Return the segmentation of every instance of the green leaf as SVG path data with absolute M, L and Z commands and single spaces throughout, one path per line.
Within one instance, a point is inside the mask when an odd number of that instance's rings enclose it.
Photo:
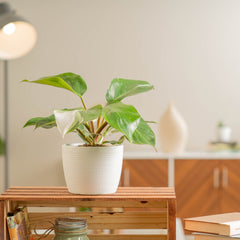
M 125 135 L 129 142 L 137 144 L 148 144 L 154 146 L 155 146 L 155 135 L 151 129 L 148 125 L 141 117 L 137 111 L 133 106 L 124 104 L 120 102 L 116 103 L 110 104 L 103 108 L 103 113 L 104 117 L 109 124 L 111 126 Z
M 90 143 L 93 139 L 93 138 L 92 134 L 86 126 L 86 124 L 81 124 L 78 128 L 82 133 L 84 136 L 86 140 L 90 140 Z
M 90 145 L 92 141 L 91 137 L 89 140 L 87 133 L 86 135 L 86 132 L 89 133 L 88 130 L 84 124 L 81 124 L 76 130 L 76 131 L 79 136 L 84 142 L 85 144 L 89 144 L 90 142 Z
M 117 140 L 104 141 L 103 144 L 109 143 L 113 145 L 121 145 L 123 142 L 125 138 L 124 134 L 123 136 L 120 137 L 119 140 L 115 141 Z
M 43 117 L 36 117 L 34 118 L 33 118 L 27 121 L 23 127 L 24 128 L 28 126 L 36 125 L 37 122 L 45 118 Z
M 43 128 L 48 129 L 56 126 L 56 122 L 55 117 L 56 116 L 52 115 L 45 118 L 40 119 L 42 120 L 37 121 L 36 126 L 36 128 L 42 127 Z
M 81 96 L 86 92 L 87 88 L 87 86 L 85 82 L 80 75 L 75 74 L 70 72 L 66 73 L 65 73 L 57 75 L 46 77 L 41 78 L 37 80 L 32 81 L 26 80 L 26 79 L 21 82 L 25 82 L 36 83 L 41 84 L 48 85 L 69 90 L 70 91 L 79 96 Z
M 102 105 L 98 104 L 100 105 L 97 105 L 91 108 L 81 112 L 82 118 L 83 116 L 84 122 L 86 122 L 91 121 L 98 118 L 101 115 L 102 111 Z
M 133 106 L 124 104 L 120 102 L 116 103 L 110 104 L 104 107 L 103 111 L 103 115 L 106 120 L 112 127 L 121 132 L 124 133 L 129 140 L 132 141 L 132 136 L 137 127 L 138 123 L 140 120 L 140 116 L 137 111 Z
M 141 119 L 132 137 L 133 137 L 133 139 L 132 143 L 139 144 L 145 144 L 152 145 L 154 148 L 155 144 L 155 135 L 154 133 L 147 123 L 141 118 Z
M 23 127 L 24 128 L 28 126 L 36 125 L 35 126 L 35 128 L 39 128 L 40 127 L 48 129 L 56 126 L 56 123 L 54 115 L 50 115 L 52 116 L 44 117 L 39 117 L 33 118 L 27 121 Z
M 85 110 L 81 108 L 82 109 L 68 110 L 70 109 L 56 110 L 55 109 L 54 114 L 56 119 L 57 125 L 59 131 L 62 135 L 63 137 L 68 133 L 73 131 L 78 128 L 81 124 L 86 122 L 91 121 L 97 118 L 101 115 L 102 110 L 102 106 L 101 105 L 97 105 L 89 109 Z
M 116 102 L 120 101 L 125 98 L 129 96 L 135 95 L 140 93 L 148 91 L 153 89 L 154 87 L 147 82 L 146 81 L 134 80 L 123 79 L 119 78 L 114 78 L 116 79 L 113 79 L 108 90 L 107 91 L 106 95 L 106 99 L 108 103 Z
M 3 155 L 4 153 L 5 148 L 5 144 L 4 140 L 0 137 L 0 155 Z

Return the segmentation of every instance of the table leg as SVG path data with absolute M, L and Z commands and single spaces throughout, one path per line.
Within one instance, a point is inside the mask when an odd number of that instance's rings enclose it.
M 7 223 L 6 221 L 7 213 L 5 203 L 5 201 L 1 200 L 0 201 L 0 239 L 6 240 L 10 239 L 9 238 L 7 227 Z
M 174 198 L 173 200 L 169 200 L 168 205 L 168 225 L 169 223 L 168 228 L 168 240 L 176 240 L 176 201 Z

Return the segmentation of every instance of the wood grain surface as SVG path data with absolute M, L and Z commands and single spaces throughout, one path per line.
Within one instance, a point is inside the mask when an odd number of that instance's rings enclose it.
M 87 219 L 88 225 L 88 229 L 93 232 L 88 236 L 92 240 L 158 240 L 175 240 L 176 236 L 175 230 L 176 212 L 176 199 L 174 189 L 165 187 L 119 187 L 116 193 L 103 195 L 78 195 L 69 193 L 66 187 L 19 187 L 11 187 L 0 196 L 0 240 L 10 240 L 6 234 L 6 224 L 4 225 L 6 218 L 6 213 L 18 206 L 36 207 L 35 211 L 30 209 L 29 214 L 30 224 L 38 229 L 46 229 L 50 226 L 46 221 L 54 222 L 57 217 L 83 217 Z M 129 234 L 122 232 L 128 230 L 139 229 L 142 231 L 147 229 L 159 231 L 155 234 L 142 234 L 144 232 Z M 61 211 L 51 212 L 49 208 L 55 209 L 58 207 L 74 207 L 75 212 Z M 87 212 L 80 212 L 77 207 L 91 207 L 93 211 Z M 136 209 L 133 211 L 126 211 L 130 208 Z M 48 236 L 47 240 L 53 238 L 53 236 Z M 149 208 L 154 209 L 154 211 L 149 211 Z M 109 233 L 104 233 L 107 229 Z M 33 239 L 37 239 L 35 235 Z

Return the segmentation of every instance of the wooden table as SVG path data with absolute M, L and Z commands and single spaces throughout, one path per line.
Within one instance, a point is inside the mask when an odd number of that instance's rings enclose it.
M 42 221 L 46 220 L 54 222 L 54 219 L 58 217 L 83 217 L 87 219 L 89 231 L 100 229 L 121 230 L 116 233 L 110 234 L 115 231 L 110 231 L 106 234 L 99 234 L 94 231 L 88 236 L 92 240 L 176 240 L 176 200 L 175 193 L 173 188 L 131 187 L 120 187 L 115 194 L 91 196 L 70 194 L 66 187 L 11 187 L 0 196 L 0 240 L 9 240 L 6 223 L 6 218 L 7 212 L 11 211 L 19 206 L 28 206 L 30 222 L 32 226 L 39 222 L 38 229 L 46 229 L 50 226 Z M 49 209 L 58 209 L 62 207 L 74 207 L 75 210 L 81 207 L 91 207 L 93 210 L 89 212 L 82 212 L 78 211 L 72 212 L 64 211 L 66 212 L 50 212 Z M 146 235 L 146 231 L 150 229 L 158 230 L 156 234 L 151 233 Z M 111 209 L 108 211 L 94 211 L 94 208 L 101 209 Z M 130 232 L 132 229 L 145 229 L 141 231 Z M 31 207 L 34 207 L 35 211 L 31 212 Z M 51 240 L 53 236 L 46 238 Z M 123 210 L 120 213 L 119 208 Z

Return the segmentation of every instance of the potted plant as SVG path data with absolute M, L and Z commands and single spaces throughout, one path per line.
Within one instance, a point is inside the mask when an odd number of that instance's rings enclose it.
M 226 125 L 221 121 L 219 121 L 217 125 L 217 135 L 218 141 L 223 142 L 230 142 L 231 138 L 232 129 L 228 126 Z
M 99 104 L 88 109 L 83 98 L 83 96 L 87 89 L 86 83 L 80 75 L 69 72 L 49 77 L 44 77 L 34 81 L 22 80 L 25 82 L 43 84 L 65 89 L 70 91 L 79 97 L 83 106 L 77 108 L 56 110 L 49 117 L 39 117 L 33 118 L 26 122 L 24 127 L 31 126 L 40 127 L 48 129 L 56 126 L 64 138 L 67 133 L 74 132 L 79 135 L 83 143 L 81 144 L 64 144 L 62 147 L 63 166 L 65 178 L 68 189 L 71 193 L 82 194 L 104 194 L 116 192 L 119 182 L 121 173 L 123 156 L 123 146 L 122 144 L 125 139 L 134 144 L 147 144 L 155 147 L 155 134 L 146 122 L 132 105 L 127 105 L 122 102 L 123 98 L 154 89 L 152 85 L 145 81 L 132 80 L 117 78 L 113 79 L 106 93 L 106 106 Z M 122 135 L 119 139 L 106 141 L 106 137 L 110 134 L 119 131 Z

